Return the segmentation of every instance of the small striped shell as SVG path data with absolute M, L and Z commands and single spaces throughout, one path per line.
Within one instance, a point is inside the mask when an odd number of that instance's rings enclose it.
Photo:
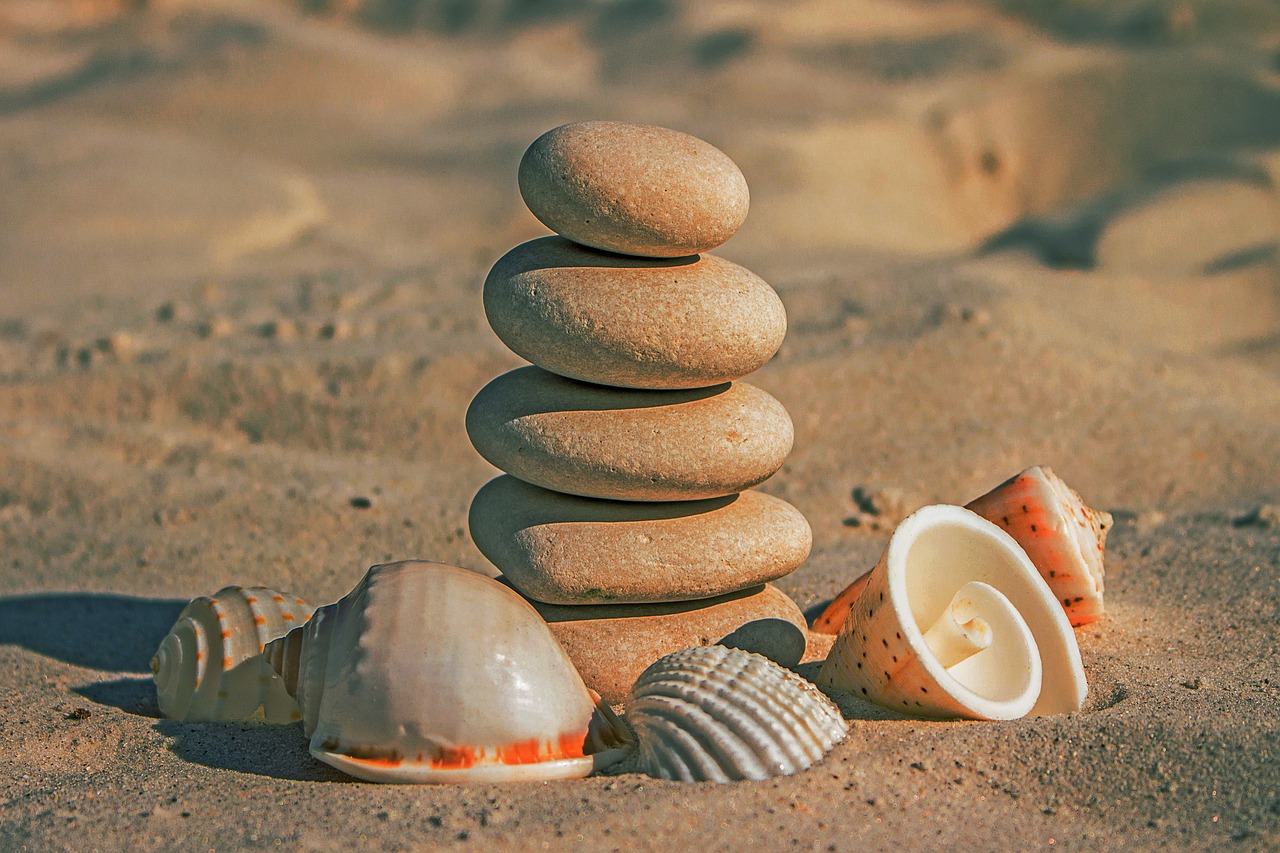
M 258 713 L 269 722 L 286 723 L 300 719 L 298 705 L 284 689 L 283 683 L 261 655 L 264 645 L 309 620 L 313 609 L 302 599 L 270 588 L 229 586 L 208 597 L 199 597 L 186 606 L 150 662 L 162 715 L 182 721 L 236 721 L 254 718 Z
M 833 703 L 808 681 L 757 654 L 719 646 L 706 646 L 682 650 L 659 659 L 642 674 L 633 687 L 626 718 L 637 736 L 637 769 L 657 778 L 687 781 L 757 780 L 800 772 L 818 761 L 847 734 L 848 726 Z

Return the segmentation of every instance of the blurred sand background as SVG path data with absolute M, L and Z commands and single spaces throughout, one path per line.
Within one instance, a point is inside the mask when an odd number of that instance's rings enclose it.
M 802 849 L 1280 849 L 1280 6 L 1268 0 L 183 0 L 3 0 L 0 32 L 0 850 Z M 752 189 L 752 215 L 720 253 L 773 283 L 788 308 L 791 329 L 781 354 L 751 379 L 785 403 L 797 425 L 796 451 L 763 489 L 795 503 L 814 525 L 814 555 L 780 586 L 811 610 L 876 561 L 889 532 L 860 514 L 871 504 L 963 503 L 1029 464 L 1047 464 L 1118 522 L 1108 548 L 1107 619 L 1078 632 L 1092 691 L 1076 716 L 986 724 L 854 719 L 852 735 L 811 772 L 760 784 L 684 785 L 625 775 L 572 782 L 444 788 L 358 784 L 310 758 L 299 727 L 182 724 L 159 719 L 146 663 L 185 601 L 232 583 L 273 585 L 322 604 L 346 592 L 370 564 L 413 556 L 486 569 L 465 530 L 469 498 L 495 472 L 472 451 L 462 428 L 466 403 L 488 379 L 520 363 L 487 328 L 479 299 L 484 273 L 505 249 L 544 232 L 517 195 L 515 168 L 526 145 L 549 127 L 589 117 L 660 123 L 704 137 L 738 161 Z

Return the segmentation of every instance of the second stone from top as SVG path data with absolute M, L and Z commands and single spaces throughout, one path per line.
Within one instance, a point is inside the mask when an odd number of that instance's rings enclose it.
M 764 365 L 779 349 L 786 332 L 786 312 L 775 290 L 749 270 L 711 254 L 679 259 L 636 258 L 594 250 L 559 237 L 545 237 L 520 245 L 501 258 L 490 271 L 484 286 L 484 305 L 491 327 L 512 350 L 540 367 L 571 378 L 615 386 L 652 389 L 705 387 L 740 378 Z
M 668 128 L 619 122 L 588 121 L 569 124 L 554 129 L 535 140 L 523 156 L 518 175 L 520 191 L 531 212 L 550 229 L 578 243 L 612 252 L 651 257 L 678 257 L 700 253 L 716 247 L 731 237 L 746 219 L 750 196 L 744 175 L 727 155 L 701 139 Z

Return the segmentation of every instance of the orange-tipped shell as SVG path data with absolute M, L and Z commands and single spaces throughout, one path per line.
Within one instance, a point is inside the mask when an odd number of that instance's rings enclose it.
M 582 777 L 624 756 L 632 745 L 625 728 L 587 687 L 537 611 L 512 590 L 481 574 L 442 564 L 409 561 L 375 566 L 345 598 L 317 610 L 308 625 L 269 645 L 264 654 L 297 700 L 313 757 L 366 781 L 406 783 L 491 782 Z
M 815 633 L 834 635 L 838 634 L 849 614 L 854 604 L 863 593 L 869 581 L 872 572 L 868 571 L 855 580 L 832 600 L 814 622 L 811 629 Z
M 1006 530 L 1021 545 L 1066 611 L 1070 624 L 1077 627 L 1097 620 L 1103 615 L 1104 553 L 1106 536 L 1113 523 L 1111 514 L 1086 507 L 1080 496 L 1047 467 L 1032 466 L 968 504 L 967 508 Z

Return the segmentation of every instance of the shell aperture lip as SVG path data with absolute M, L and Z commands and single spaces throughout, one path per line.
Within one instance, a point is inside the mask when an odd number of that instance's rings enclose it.
M 1028 714 L 1070 713 L 1081 709 L 1087 688 L 1078 647 L 1064 611 L 1021 547 L 1002 529 L 962 507 L 938 505 L 918 510 L 899 525 L 842 628 L 819 675 L 819 682 L 910 715 L 944 718 L 1011 719 Z M 938 659 L 925 637 L 959 598 L 966 602 L 982 601 L 981 616 L 992 628 L 992 645 L 946 667 Z

